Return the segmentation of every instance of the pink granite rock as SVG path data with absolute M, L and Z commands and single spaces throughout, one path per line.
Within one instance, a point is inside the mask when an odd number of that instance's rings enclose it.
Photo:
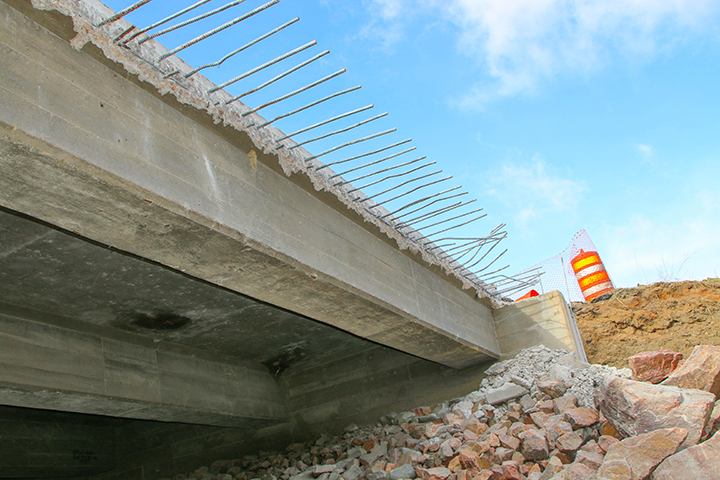
M 559 450 L 565 452 L 573 452 L 577 450 L 581 447 L 582 443 L 582 438 L 577 434 L 573 432 L 569 432 L 571 433 L 566 433 L 560 436 L 555 443 L 555 447 Z
M 573 463 L 551 478 L 554 480 L 595 480 L 596 476 L 595 471 L 589 468 L 588 466 L 581 463 Z
M 714 407 L 708 420 L 705 427 L 703 437 L 702 439 L 703 441 L 712 436 L 720 430 L 720 400 L 715 402 Z
M 541 460 L 547 459 L 549 453 L 548 442 L 544 434 L 536 430 L 528 430 L 520 434 L 520 439 L 522 442 L 520 451 L 526 459 L 533 462 Z
M 558 379 L 552 378 L 548 378 L 537 382 L 537 387 L 540 391 L 549 395 L 553 398 L 558 398 L 564 395 L 567 391 L 567 387 L 563 381 Z
M 664 385 L 675 386 L 683 388 L 704 390 L 715 395 L 716 399 L 720 396 L 720 346 L 702 345 L 694 348 L 689 358 L 662 383 Z
M 682 428 L 670 428 L 657 430 L 626 439 L 611 445 L 598 471 L 598 478 L 622 479 L 621 478 L 645 480 L 652 472 L 665 458 L 675 453 L 687 436 L 688 431 Z
M 579 408 L 574 408 L 566 410 L 564 414 L 564 418 L 572 427 L 575 430 L 593 425 L 599 421 L 599 413 L 594 409 L 581 407 Z
M 597 471 L 603 462 L 604 458 L 602 454 L 597 453 L 583 450 L 579 450 L 576 455 L 575 460 L 575 464 L 582 464 L 586 466 L 594 472 Z
M 449 477 L 452 473 L 448 468 L 442 467 L 436 467 L 427 469 L 421 468 L 417 468 L 416 471 L 418 475 L 423 480 L 444 480 Z
M 554 399 L 554 414 L 563 414 L 569 409 L 578 407 L 578 400 L 576 395 L 572 394 L 566 394 L 561 397 Z
M 708 480 L 720 478 L 720 431 L 703 443 L 684 450 L 668 457 L 657 467 L 653 473 L 653 480 L 676 480 L 680 478 L 696 480 Z
M 665 349 L 664 350 L 644 352 L 634 355 L 628 358 L 630 369 L 632 370 L 633 380 L 649 382 L 655 384 L 665 380 L 678 366 L 679 361 L 683 358 L 682 354 Z
M 687 437 L 681 446 L 683 448 L 697 444 L 701 437 L 703 429 L 711 412 L 715 400 L 714 395 L 701 391 L 661 385 L 656 385 L 614 377 L 607 377 L 602 383 L 598 397 L 600 410 L 607 420 L 625 437 L 629 437 L 665 428 L 681 427 L 688 431 Z
M 597 442 L 600 448 L 605 452 L 607 452 L 610 446 L 620 441 L 616 438 L 611 436 L 605 435 L 603 435 L 599 437 Z

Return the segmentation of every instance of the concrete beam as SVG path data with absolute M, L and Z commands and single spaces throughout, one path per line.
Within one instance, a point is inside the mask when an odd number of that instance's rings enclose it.
M 68 44 L 66 25 L 51 32 L 0 1 L 0 96 L 0 135 L 0 204 L 96 241 L 166 265 L 196 277 L 320 321 L 378 343 L 458 369 L 500 355 L 489 306 L 415 258 L 398 250 L 384 235 L 327 194 L 316 193 L 302 174 L 287 178 L 275 167 L 278 159 L 265 154 L 240 131 L 212 123 L 212 118 L 163 95 L 102 57 L 102 53 L 89 43 L 79 52 Z M 254 149 L 260 161 L 255 164 L 247 155 Z M 53 25 L 62 25 L 62 17 L 53 16 Z
M 69 319 L 31 312 L 0 304 L 0 404 L 130 418 L 225 426 L 260 427 L 287 420 L 286 398 L 275 380 L 264 366 L 185 347 L 99 327 L 90 329 Z

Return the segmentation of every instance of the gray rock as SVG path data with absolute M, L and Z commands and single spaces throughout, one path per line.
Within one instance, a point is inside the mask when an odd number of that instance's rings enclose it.
M 509 366 L 510 361 L 506 360 L 507 361 L 503 361 L 497 362 L 487 369 L 485 373 L 487 375 L 497 375 L 503 373 Z
M 410 422 L 416 417 L 414 413 L 410 412 L 403 412 L 397 415 L 397 423 L 401 424 Z
M 341 476 L 344 480 L 356 480 L 363 474 L 363 470 L 356 465 L 354 465 L 344 472 Z M 295 479 L 294 477 L 290 480 L 307 480 L 305 479 Z
M 399 467 L 395 468 L 389 472 L 390 477 L 392 480 L 411 479 L 416 478 L 416 472 L 414 467 L 410 464 L 406 464 Z
M 365 450 L 358 446 L 359 447 L 353 447 L 347 450 L 347 458 L 359 458 L 363 455 L 365 454 Z
M 420 416 L 416 418 L 416 419 L 418 423 L 428 423 L 440 420 L 439 416 L 433 413 L 429 414 Z
M 468 401 L 461 401 L 454 406 L 453 410 L 458 410 L 463 414 L 464 418 L 468 419 L 472 415 L 472 411 L 473 403 Z
M 528 389 L 510 382 L 509 382 L 498 388 L 490 389 L 486 392 L 486 402 L 493 405 L 499 404 L 512 399 L 517 398 L 529 393 Z
M 388 473 L 383 470 L 373 470 L 373 471 L 365 473 L 365 478 L 368 480 L 384 480 L 390 478 Z
M 315 478 L 311 470 L 307 470 L 307 471 L 294 475 L 290 477 L 290 480 L 315 480 Z M 213 476 L 211 480 L 214 480 L 214 476 Z

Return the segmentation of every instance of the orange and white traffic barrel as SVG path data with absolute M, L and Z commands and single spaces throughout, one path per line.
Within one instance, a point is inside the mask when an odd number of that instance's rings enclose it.
M 579 254 L 571 260 L 571 264 L 584 297 L 586 301 L 590 301 L 597 297 L 614 289 L 614 287 L 604 266 L 597 252 L 593 251 L 586 252 L 581 249 Z

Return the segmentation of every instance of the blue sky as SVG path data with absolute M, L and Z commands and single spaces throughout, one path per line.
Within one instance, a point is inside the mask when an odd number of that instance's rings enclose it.
M 475 198 L 489 216 L 467 227 L 466 234 L 481 236 L 503 221 L 509 234 L 503 242 L 508 251 L 500 262 L 509 263 L 511 273 L 522 270 L 561 252 L 579 229 L 587 230 L 618 287 L 669 279 L 702 279 L 720 274 L 720 2 L 697 0 L 415 0 L 282 0 L 278 5 L 179 54 L 194 67 L 209 62 L 297 15 L 301 21 L 219 67 L 202 72 L 217 84 L 315 38 L 318 44 L 289 62 L 261 74 L 248 83 L 227 88 L 232 93 L 241 92 L 326 49 L 332 52 L 309 67 L 243 100 L 251 107 L 344 67 L 348 70 L 331 86 L 321 86 L 312 95 L 262 111 L 267 118 L 342 88 L 362 83 L 362 89 L 319 111 L 317 118 L 290 118 L 277 126 L 287 132 L 353 108 L 374 103 L 373 114 L 389 111 L 389 116 L 357 131 L 355 138 L 395 126 L 399 131 L 384 144 L 411 137 L 419 155 L 426 155 Z M 265 2 L 249 0 L 227 14 L 158 38 L 169 49 Z M 141 27 L 193 2 L 155 0 L 127 17 Z M 107 1 L 115 11 L 128 6 L 130 1 Z M 318 142 L 307 148 L 313 153 L 334 145 Z M 225 0 L 214 0 L 198 12 L 225 4 Z

